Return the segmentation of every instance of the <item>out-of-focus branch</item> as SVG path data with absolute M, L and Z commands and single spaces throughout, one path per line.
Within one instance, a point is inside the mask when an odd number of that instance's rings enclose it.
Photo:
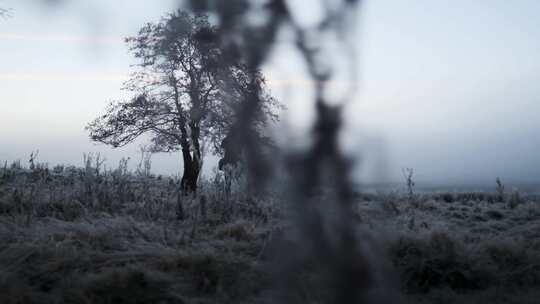
M 11 14 L 12 10 L 13 9 L 4 8 L 0 8 L 0 18 L 8 18 L 13 16 Z

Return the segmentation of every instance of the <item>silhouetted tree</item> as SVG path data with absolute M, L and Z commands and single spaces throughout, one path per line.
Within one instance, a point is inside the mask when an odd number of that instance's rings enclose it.
M 209 22 L 206 15 L 196 15 L 179 11 L 164 18 L 159 23 L 148 23 L 142 28 L 137 36 L 126 39 L 132 53 L 139 62 L 136 66 L 137 70 L 125 84 L 125 89 L 133 93 L 134 97 L 130 100 L 111 103 L 104 115 L 91 122 L 87 127 L 92 140 L 108 144 L 114 147 L 124 146 L 144 134 L 151 134 L 152 152 L 168 152 L 181 150 L 183 163 L 183 177 L 181 181 L 181 189 L 186 193 L 195 192 L 202 164 L 201 140 L 209 140 L 216 153 L 224 153 L 222 142 L 235 120 L 235 109 L 256 92 L 257 97 L 264 101 L 252 128 L 255 133 L 261 133 L 265 124 L 276 117 L 271 108 L 278 103 L 263 91 L 264 77 L 258 70 L 248 70 L 242 62 L 223 60 L 217 31 Z

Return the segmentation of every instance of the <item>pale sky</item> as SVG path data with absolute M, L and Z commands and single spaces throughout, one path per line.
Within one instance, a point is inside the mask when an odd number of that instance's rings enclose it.
M 492 0 L 428 1 L 367 0 L 358 23 L 359 79 L 359 93 L 347 109 L 347 131 L 343 138 L 347 152 L 361 158 L 358 176 L 365 180 L 382 179 L 399 180 L 401 167 L 413 167 L 419 181 L 438 183 L 492 182 L 497 175 L 507 181 L 539 183 L 540 179 L 539 127 L 540 101 L 540 19 L 540 2 Z M 11 8 L 13 17 L 0 22 L 0 160 L 26 160 L 32 150 L 40 149 L 39 160 L 53 165 L 58 163 L 81 164 L 83 152 L 101 152 L 108 160 L 108 166 L 115 166 L 122 155 L 137 158 L 138 144 L 116 150 L 89 142 L 84 126 L 103 111 L 105 105 L 111 100 L 126 97 L 120 88 L 133 62 L 121 38 L 135 34 L 143 23 L 156 20 L 174 8 L 176 0 L 95 0 L 65 1 L 69 4 L 58 10 L 43 6 L 39 0 L 0 0 L 0 6 Z M 312 114 L 303 74 L 296 69 L 298 58 L 284 45 L 276 50 L 268 70 L 272 92 L 290 108 L 285 118 L 299 133 L 306 132 Z M 154 156 L 154 172 L 173 173 L 179 169 L 180 154 Z M 311 1 L 299 0 L 295 3 L 310 13 Z M 207 172 L 213 164 L 209 160 Z

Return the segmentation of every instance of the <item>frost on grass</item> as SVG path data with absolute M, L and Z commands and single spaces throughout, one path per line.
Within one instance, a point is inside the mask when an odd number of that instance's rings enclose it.
M 203 181 L 201 197 L 185 198 L 186 220 L 178 221 L 175 215 L 176 197 L 168 179 L 125 171 L 121 178 L 117 170 L 101 171 L 75 168 L 52 171 L 41 165 L 32 170 L 15 166 L 0 170 L 0 303 L 268 303 L 276 284 L 276 273 L 271 268 L 277 257 L 283 263 L 299 252 L 276 252 L 283 248 L 280 244 L 294 244 L 298 242 L 298 233 L 291 224 L 290 212 L 276 195 L 255 199 L 238 191 L 228 192 L 216 181 Z M 495 303 L 530 303 L 540 283 L 540 207 L 535 197 L 510 195 L 500 202 L 497 193 L 438 193 L 417 195 L 412 202 L 407 193 L 377 194 L 357 194 L 355 200 L 354 217 L 364 245 L 378 244 L 363 250 L 375 264 L 376 269 L 388 269 L 395 274 L 395 282 L 385 282 L 399 290 L 404 302 L 457 303 L 488 301 Z M 312 299 L 323 298 L 327 291 L 312 286 L 325 286 L 324 272 L 313 273 L 314 261 L 297 266 L 298 274 L 291 283 Z M 88 189 L 105 192 L 89 194 Z M 320 204 L 328 203 L 322 194 Z M 204 212 L 200 200 L 204 195 Z

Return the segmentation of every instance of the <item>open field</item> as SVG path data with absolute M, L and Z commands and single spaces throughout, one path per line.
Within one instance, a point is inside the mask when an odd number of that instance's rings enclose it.
M 279 294 L 280 280 L 287 280 L 274 270 L 284 261 L 275 258 L 294 254 L 278 251 L 302 246 L 302 240 L 298 239 L 285 197 L 277 194 L 256 199 L 239 192 L 225 193 L 219 179 L 203 182 L 199 196 L 186 198 L 177 194 L 177 180 L 167 177 L 155 177 L 147 171 L 130 172 L 124 167 L 108 171 L 102 170 L 90 159 L 85 168 L 58 168 L 49 170 L 44 166 L 36 166 L 31 170 L 15 165 L 0 170 L 0 303 L 273 303 Z M 367 255 L 374 265 L 387 265 L 384 270 L 372 269 L 383 277 L 370 299 L 376 303 L 472 303 L 489 301 L 493 303 L 536 303 L 540 281 L 540 205 L 537 198 L 516 193 L 433 193 L 409 196 L 400 193 L 358 194 L 354 212 L 358 225 L 358 231 L 371 253 Z M 293 284 L 298 289 L 297 302 L 316 303 L 325 286 L 313 271 L 319 267 L 300 267 L 307 274 Z M 182 210 L 178 209 L 178 199 L 182 202 Z M 324 204 L 332 203 L 322 198 Z

